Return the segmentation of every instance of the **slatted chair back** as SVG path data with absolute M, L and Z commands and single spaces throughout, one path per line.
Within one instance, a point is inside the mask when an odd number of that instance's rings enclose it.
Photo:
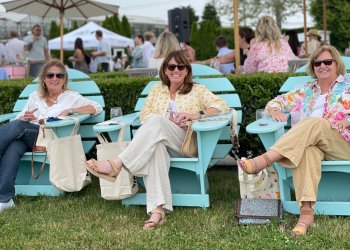
M 36 181 L 32 179 L 30 171 L 30 163 L 32 155 L 32 152 L 27 152 L 21 159 L 19 170 L 17 175 L 15 189 L 16 187 L 16 194 L 34 196 L 40 194 L 55 196 L 62 193 L 52 186 L 49 180 L 49 165 L 45 166 L 44 170 L 41 175 Z M 98 102 L 103 107 L 105 106 L 104 99 L 97 84 L 86 74 L 77 70 L 71 69 L 66 70 L 69 78 L 68 83 L 68 89 L 79 92 L 79 93 L 89 99 Z M 92 116 L 81 123 L 78 132 L 82 138 L 84 151 L 87 153 L 93 148 L 96 142 L 96 135 L 93 130 L 93 125 L 105 120 L 105 110 L 102 113 L 96 116 Z M 38 79 L 34 79 L 33 83 L 27 85 L 20 95 L 14 106 L 13 111 L 15 113 L 20 112 L 23 108 L 30 94 L 34 91 L 38 89 Z M 43 153 L 35 153 L 35 162 L 36 172 L 38 171 L 43 160 Z

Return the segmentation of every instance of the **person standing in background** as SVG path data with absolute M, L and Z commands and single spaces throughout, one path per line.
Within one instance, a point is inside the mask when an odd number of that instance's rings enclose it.
M 91 54 L 92 58 L 96 61 L 98 65 L 101 65 L 101 71 L 104 72 L 109 72 L 109 62 L 111 55 L 111 48 L 108 42 L 104 39 L 103 38 L 103 34 L 101 30 L 96 30 L 96 31 L 95 35 L 97 40 L 99 41 L 99 45 L 98 46 L 97 51 L 93 51 Z
M 292 50 L 296 57 L 299 57 L 301 53 L 301 48 L 298 37 L 297 32 L 293 30 L 288 30 L 290 31 L 286 31 L 286 35 L 288 38 L 288 40 L 287 40 Z
M 320 41 L 321 37 L 319 36 L 318 31 L 317 29 L 310 29 L 308 33 L 307 32 L 307 36 L 309 40 L 308 42 L 307 40 L 307 44 L 308 54 L 305 54 L 305 43 L 302 44 L 302 57 L 309 57 L 309 55 L 313 54 L 316 49 L 321 46 L 321 42 Z
M 227 47 L 228 45 L 226 39 L 222 36 L 218 36 L 220 37 L 216 38 L 215 43 L 216 50 L 218 51 L 217 57 L 222 56 L 228 54 L 232 52 L 232 50 Z M 231 63 L 220 64 L 220 71 L 223 73 L 233 73 L 235 69 L 234 65 L 235 64 Z
M 144 64 L 146 68 L 148 67 L 148 63 L 150 58 L 153 58 L 153 53 L 154 55 L 155 48 L 152 43 L 152 41 L 154 38 L 154 34 L 151 32 L 145 32 L 144 35 L 144 41 L 145 39 L 143 46 L 143 56 Z
M 26 43 L 25 47 L 24 45 L 24 50 L 29 52 L 28 53 L 29 76 L 33 77 L 37 77 L 40 69 L 44 64 L 44 63 L 50 59 L 50 57 L 48 49 L 48 45 L 47 41 L 45 37 L 41 36 L 41 27 L 39 24 L 35 24 L 32 29 L 32 35 L 27 36 L 23 39 Z
M 26 43 L 22 40 L 18 39 L 18 33 L 16 30 L 12 30 L 10 33 L 11 38 L 10 39 L 6 44 L 5 47 L 6 47 L 7 55 L 6 59 L 7 63 L 12 64 L 17 64 L 15 63 L 23 64 L 25 60 L 25 54 L 24 47 Z
M 132 62 L 131 64 L 132 68 L 146 68 L 143 56 L 143 40 L 144 42 L 143 36 L 139 35 L 138 35 L 134 38 L 135 44 L 135 48 L 133 48 L 129 46 L 128 49 L 128 53 L 132 58 Z
M 74 62 L 74 69 L 76 69 L 85 73 L 89 73 L 89 67 L 88 65 L 90 62 L 91 61 L 87 62 L 86 59 L 88 57 L 85 52 L 83 47 L 83 43 L 82 39 L 78 37 L 75 41 L 75 50 L 74 55 L 69 57 L 68 60 L 72 62 Z
M 0 66 L 3 64 L 5 64 L 6 53 L 6 49 L 4 45 L 1 43 L 0 44 Z

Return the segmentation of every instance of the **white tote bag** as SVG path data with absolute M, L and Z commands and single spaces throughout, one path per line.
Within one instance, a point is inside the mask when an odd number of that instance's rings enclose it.
M 138 186 L 135 177 L 128 172 L 123 167 L 115 182 L 111 182 L 106 180 L 102 178 L 99 179 L 100 183 L 101 195 L 103 199 L 110 200 L 121 200 L 130 197 L 134 195 L 138 192 Z M 98 139 L 101 144 L 96 146 L 97 150 L 97 156 L 98 160 L 104 160 L 116 158 L 124 149 L 128 146 L 129 142 L 123 141 L 124 137 L 125 129 L 125 124 L 121 123 L 121 129 L 118 137 L 118 141 L 109 143 L 105 137 L 100 133 L 96 133 Z
M 240 186 L 240 194 L 242 199 L 250 198 L 271 199 L 280 199 L 280 196 L 277 173 L 273 166 L 261 170 L 258 175 L 248 174 L 238 167 L 238 174 Z
M 71 135 L 66 137 L 59 138 L 55 135 L 56 138 L 49 143 L 48 150 L 48 156 L 50 163 L 50 170 L 49 179 L 52 184 L 57 188 L 63 191 L 68 192 L 73 192 L 80 191 L 82 188 L 91 183 L 91 178 L 84 167 L 83 163 L 86 159 L 81 139 L 81 136 L 77 134 L 79 126 L 79 121 L 75 120 L 75 126 Z

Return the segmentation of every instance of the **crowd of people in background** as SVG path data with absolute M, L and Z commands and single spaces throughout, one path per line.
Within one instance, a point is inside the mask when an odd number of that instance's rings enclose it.
M 212 66 L 223 73 L 234 73 L 238 67 L 242 73 L 267 72 L 283 72 L 288 70 L 288 61 L 309 57 L 321 44 L 321 38 L 316 29 L 310 29 L 307 34 L 308 42 L 300 44 L 297 32 L 293 30 L 289 30 L 282 34 L 274 19 L 269 16 L 264 16 L 259 19 L 255 32 L 249 27 L 239 28 L 239 44 L 240 66 L 236 65 L 235 50 L 230 48 L 226 38 L 220 34 L 213 42 L 216 53 L 212 58 L 201 61 L 196 61 L 196 52 L 189 41 L 178 41 L 177 37 L 167 29 L 156 37 L 151 31 L 134 36 L 134 46 L 128 46 L 124 52 L 119 51 L 116 55 L 111 56 L 111 47 L 104 37 L 102 31 L 98 30 L 95 33 L 99 45 L 89 53 L 85 51 L 82 38 L 78 37 L 75 42 L 74 54 L 67 59 L 74 68 L 87 73 L 121 71 L 130 68 L 159 68 L 163 60 L 169 52 L 181 49 L 191 63 L 199 63 Z M 11 37 L 4 47 L 0 42 L 0 64 L 27 64 L 29 75 L 33 77 L 37 76 L 38 70 L 50 57 L 46 38 L 41 35 L 41 25 L 34 25 L 30 34 L 21 40 L 17 31 L 11 31 Z

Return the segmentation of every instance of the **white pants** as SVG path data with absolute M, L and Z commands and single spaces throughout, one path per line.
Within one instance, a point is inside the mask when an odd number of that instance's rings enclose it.
M 170 161 L 170 156 L 177 157 L 184 157 L 181 153 L 181 146 L 185 136 L 186 131 L 166 118 L 161 116 L 151 116 L 137 131 L 134 138 L 129 145 L 119 156 L 125 167 L 135 176 L 142 176 L 146 187 L 147 205 L 147 213 L 149 213 L 161 204 L 164 209 L 169 211 L 173 211 L 172 202 L 172 196 L 169 177 Z

